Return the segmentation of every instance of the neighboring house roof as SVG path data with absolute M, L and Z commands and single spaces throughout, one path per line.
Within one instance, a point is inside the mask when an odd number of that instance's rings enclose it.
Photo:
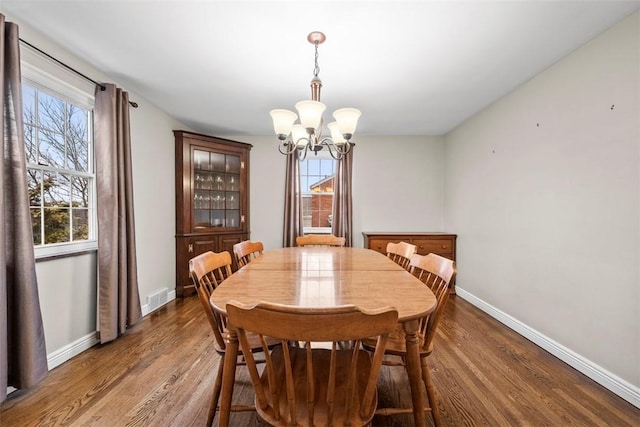
M 317 188 L 322 186 L 322 185 L 331 181 L 334 180 L 335 176 L 335 174 L 333 174 L 331 175 L 326 177 L 321 180 L 316 182 L 316 183 L 310 185 L 310 188 L 313 192 L 314 188 Z

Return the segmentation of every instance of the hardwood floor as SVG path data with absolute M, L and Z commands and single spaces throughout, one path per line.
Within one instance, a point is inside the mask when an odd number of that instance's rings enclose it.
M 204 426 L 206 419 L 206 410 L 213 383 L 213 373 L 219 357 L 213 350 L 213 338 L 198 299 L 192 297 L 174 302 L 147 317 L 116 342 L 94 347 L 51 371 L 44 382 L 30 390 L 14 392 L 1 406 L 0 426 Z M 640 426 L 640 410 L 602 387 L 458 297 L 451 296 L 445 317 L 440 325 L 434 353 L 429 360 L 438 392 L 438 402 L 445 426 Z M 379 383 L 381 404 L 409 402 L 406 377 L 401 367 L 384 367 Z M 241 367 L 233 402 L 251 404 L 253 392 L 245 369 Z M 396 426 L 413 425 L 411 416 L 375 417 L 373 426 Z M 233 426 L 263 426 L 254 412 L 231 414 Z

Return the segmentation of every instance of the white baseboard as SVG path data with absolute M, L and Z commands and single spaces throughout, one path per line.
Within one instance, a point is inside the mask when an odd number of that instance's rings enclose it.
M 51 370 L 86 350 L 99 343 L 99 340 L 95 331 L 47 355 L 48 370 Z M 175 299 L 176 297 L 175 289 L 168 292 L 168 299 L 167 303 Z M 143 317 L 149 314 L 148 305 L 141 306 Z
M 99 341 L 96 332 L 93 332 L 47 355 L 48 370 L 51 370 L 77 355 L 97 344 Z
M 458 297 L 462 298 L 531 341 L 574 368 L 633 405 L 640 408 L 640 388 L 635 386 L 606 370 L 580 355 L 565 347 L 509 315 L 501 311 L 470 293 L 456 286 L 456 293 Z

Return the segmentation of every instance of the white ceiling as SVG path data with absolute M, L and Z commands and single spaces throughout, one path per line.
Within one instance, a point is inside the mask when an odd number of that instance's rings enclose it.
M 356 134 L 373 135 L 442 135 L 639 8 L 640 0 L 634 1 L 312 1 L 232 1 L 1 0 L 2 12 L 40 32 L 103 72 L 127 90 L 138 94 L 199 132 L 221 135 L 268 135 L 273 132 L 268 111 L 275 108 L 293 109 L 297 101 L 310 98 L 309 83 L 313 73 L 314 49 L 305 39 L 312 30 L 324 31 L 328 39 L 319 48 L 320 77 L 323 82 L 322 99 L 329 113 L 340 107 L 358 107 L 363 113 Z

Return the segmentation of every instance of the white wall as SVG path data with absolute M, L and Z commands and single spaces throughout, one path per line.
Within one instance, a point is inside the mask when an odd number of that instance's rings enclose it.
M 640 404 L 640 230 L 639 226 L 640 164 L 640 21 L 637 12 L 468 121 L 446 136 L 445 207 L 446 228 L 458 234 L 458 288 L 460 294 L 536 336 L 559 353 L 636 404 Z
M 174 141 L 172 129 L 189 129 L 152 105 L 140 96 L 130 92 L 130 99 L 139 103 L 139 108 L 131 110 L 132 159 L 139 289 L 144 312 L 147 296 L 162 288 L 167 288 L 175 296 L 175 224 Z M 96 253 L 37 262 L 36 267 L 50 369 L 95 343 L 96 283 Z M 8 15 L 7 20 L 18 23 L 21 37 L 56 58 L 96 80 L 119 84 L 105 76 L 28 26 L 28 25 Z M 70 80 L 79 79 L 52 61 L 37 61 L 49 67 L 46 71 L 59 76 L 66 73 L 71 75 Z
M 363 246 L 362 231 L 443 231 L 443 214 L 444 138 L 440 137 L 419 136 L 357 137 L 357 145 L 354 153 L 353 192 L 354 218 L 354 246 Z
M 253 145 L 250 154 L 250 174 L 249 178 L 250 184 L 250 239 L 258 241 L 262 241 L 266 250 L 282 247 L 283 219 L 285 168 L 286 164 L 285 157 L 278 152 L 277 145 L 277 138 L 265 136 L 241 137 L 235 136 L 223 136 L 221 137 L 248 143 Z M 269 116 L 265 114 L 265 120 L 269 120 Z

